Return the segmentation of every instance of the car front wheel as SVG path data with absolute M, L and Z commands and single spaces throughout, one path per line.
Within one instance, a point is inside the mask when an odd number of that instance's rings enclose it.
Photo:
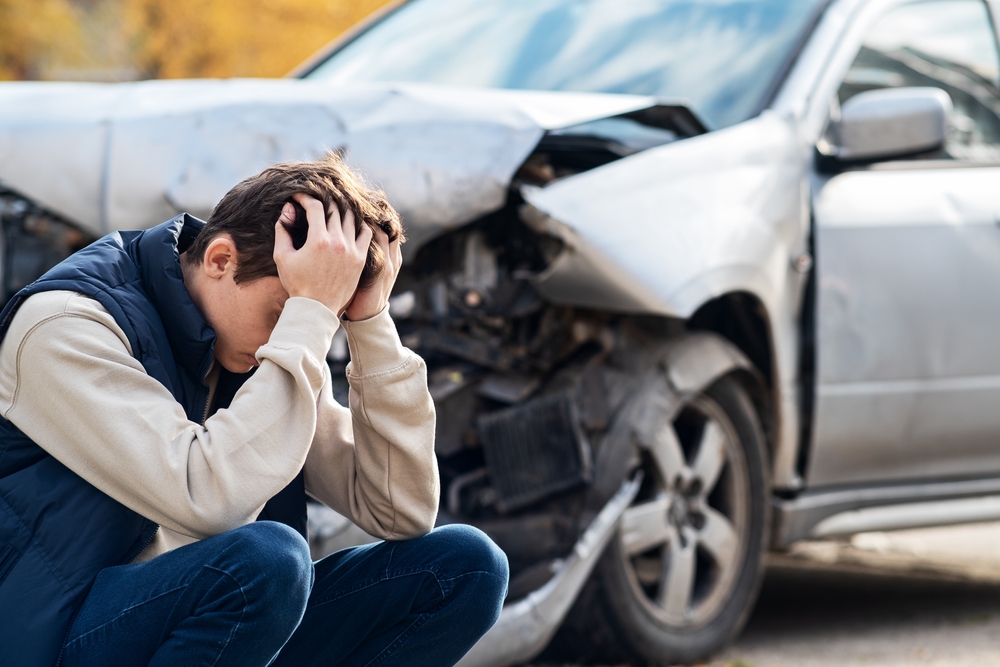
M 686 404 L 674 419 L 665 423 L 643 456 L 644 482 L 632 506 L 623 514 L 617 537 L 609 545 L 577 607 L 576 636 L 590 645 L 584 652 L 592 659 L 661 664 L 689 663 L 703 660 L 733 639 L 745 623 L 756 598 L 762 574 L 762 557 L 768 534 L 766 448 L 757 413 L 742 383 L 728 375 Z

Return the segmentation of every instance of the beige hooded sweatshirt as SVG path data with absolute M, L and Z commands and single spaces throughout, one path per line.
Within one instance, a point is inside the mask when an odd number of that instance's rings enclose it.
M 228 409 L 220 410 L 199 424 L 188 420 L 180 403 L 134 359 L 125 334 L 99 302 L 73 292 L 53 291 L 32 295 L 18 310 L 0 348 L 0 413 L 59 461 L 106 494 L 161 526 L 154 540 L 137 560 L 147 560 L 177 547 L 253 522 L 266 502 L 303 470 L 307 492 L 378 538 L 404 540 L 432 530 L 437 510 L 439 479 L 434 453 L 435 410 L 428 391 L 424 361 L 402 345 L 387 311 L 361 322 L 342 322 L 322 303 L 302 297 L 289 298 L 267 344 L 258 349 L 259 368 L 237 393 Z M 339 325 L 346 329 L 351 359 L 346 373 L 350 386 L 349 410 L 334 402 L 325 354 Z M 211 389 L 218 374 L 208 374 Z

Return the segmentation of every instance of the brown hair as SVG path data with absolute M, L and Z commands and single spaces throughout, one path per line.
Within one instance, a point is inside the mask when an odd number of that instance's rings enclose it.
M 299 248 L 306 242 L 308 227 L 303 210 L 291 197 L 297 193 L 305 193 L 323 202 L 328 215 L 335 203 L 343 216 L 348 209 L 354 212 L 359 234 L 362 223 L 369 226 L 373 233 L 378 229 L 385 231 L 390 240 L 405 240 L 399 216 L 388 202 L 383 192 L 370 187 L 335 154 L 331 152 L 318 160 L 306 162 L 287 162 L 274 165 L 241 182 L 231 189 L 214 208 L 205 226 L 184 254 L 191 263 L 200 263 L 210 242 L 221 233 L 229 233 L 234 243 L 238 256 L 234 280 L 239 283 L 279 274 L 273 259 L 275 226 L 285 202 L 295 203 L 297 214 L 295 223 L 286 226 L 293 240 L 294 247 Z M 373 235 L 359 285 L 361 289 L 371 286 L 385 267 L 385 258 Z

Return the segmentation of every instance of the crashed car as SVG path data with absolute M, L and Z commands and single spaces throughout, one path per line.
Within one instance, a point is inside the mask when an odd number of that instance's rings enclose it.
M 482 528 L 507 552 L 512 570 L 509 599 L 499 622 L 460 664 L 510 666 L 539 656 L 663 663 L 700 660 L 733 639 L 747 619 L 760 585 L 764 553 L 806 538 L 1000 518 L 1000 346 L 1000 68 L 996 29 L 1000 6 L 992 0 L 648 0 L 623 4 L 612 0 L 415 0 L 397 5 L 326 49 L 287 80 L 165 81 L 107 85 L 18 83 L 0 86 L 0 211 L 5 298 L 75 249 L 116 230 L 152 226 L 184 210 L 202 216 L 238 180 L 280 160 L 314 158 L 332 148 L 387 192 L 411 238 L 390 310 L 405 343 L 425 357 L 438 416 L 436 447 L 443 483 L 440 522 L 467 522 Z M 317 550 L 357 537 L 346 522 L 316 514 Z M 335 340 L 328 359 L 340 376 L 348 359 L 345 341 Z

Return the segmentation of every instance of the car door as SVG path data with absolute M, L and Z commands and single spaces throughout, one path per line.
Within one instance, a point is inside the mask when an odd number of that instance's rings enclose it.
M 840 103 L 861 91 L 887 87 L 932 86 L 949 92 L 955 107 L 944 151 L 939 155 L 876 164 L 813 180 L 817 281 L 817 377 L 813 447 L 807 472 L 810 486 L 991 475 L 1000 474 L 1000 92 L 1000 60 L 988 6 L 981 0 L 926 0 L 895 6 L 874 23 L 839 90 Z

